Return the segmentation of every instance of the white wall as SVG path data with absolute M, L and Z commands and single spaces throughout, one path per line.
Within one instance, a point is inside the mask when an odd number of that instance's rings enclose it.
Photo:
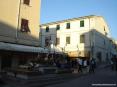
M 64 48 L 65 48 L 66 51 L 74 51 L 81 50 L 79 51 L 87 50 L 87 51 L 91 50 L 89 46 L 93 44 L 95 46 L 94 51 L 95 49 L 94 55 L 95 53 L 94 57 L 96 57 L 96 53 L 99 52 L 103 53 L 102 54 L 102 58 L 104 58 L 101 60 L 104 60 L 106 56 L 106 53 L 110 54 L 110 44 L 109 40 L 106 35 L 105 37 L 105 32 L 106 32 L 109 33 L 109 30 L 107 25 L 103 19 L 104 18 L 98 17 L 92 17 L 90 18 L 80 19 L 83 20 L 84 20 L 84 27 L 80 27 L 80 20 L 79 20 L 67 21 L 48 25 L 50 28 L 50 32 L 46 33 L 45 30 L 46 25 L 41 27 L 42 29 L 42 33 L 44 36 L 42 37 L 42 43 L 44 43 L 44 37 L 45 36 L 48 35 L 53 35 L 52 41 L 53 39 L 54 41 L 56 37 L 59 37 L 60 39 L 60 45 L 57 46 Z M 85 39 L 85 43 L 80 43 L 80 35 L 81 35 L 84 34 L 86 38 Z M 70 44 L 66 45 L 66 36 L 70 36 L 70 40 L 71 40 Z M 70 29 L 66 29 L 66 23 L 70 23 L 71 28 Z M 59 24 L 60 26 L 60 30 L 56 31 L 56 25 Z M 104 30 L 104 25 L 105 27 L 105 31 Z M 78 44 L 78 49 L 77 47 Z

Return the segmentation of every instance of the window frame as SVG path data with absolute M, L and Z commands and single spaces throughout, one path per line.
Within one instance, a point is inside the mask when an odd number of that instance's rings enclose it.
M 28 5 L 30 5 L 30 0 L 23 0 L 23 4 Z
M 105 25 L 104 27 L 104 31 L 106 31 Z
M 60 38 L 58 36 L 56 39 L 56 45 L 59 45 L 60 43 Z
M 80 20 L 80 27 L 84 27 L 84 20 Z
M 51 36 L 46 36 L 45 39 L 45 47 L 49 47 L 50 46 Z
M 80 36 L 80 43 L 85 43 L 85 35 L 83 34 L 81 35 Z
M 21 20 L 21 24 L 20 31 L 23 32 L 30 32 L 29 25 L 29 20 L 22 18 Z
M 45 32 L 49 32 L 49 26 L 46 26 Z
M 56 25 L 56 30 L 60 30 L 60 25 L 58 25 L 60 24 Z
M 66 22 L 66 29 L 70 29 L 71 27 L 71 25 L 69 21 L 67 24 Z
M 66 46 L 68 43 L 69 45 L 71 41 L 70 40 L 70 36 L 66 36 Z

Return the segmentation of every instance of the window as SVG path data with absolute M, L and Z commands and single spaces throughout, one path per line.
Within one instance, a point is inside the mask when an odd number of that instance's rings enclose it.
M 80 22 L 80 27 L 84 27 L 84 20 L 83 20 L 81 21 Z
M 70 36 L 66 37 L 66 45 L 69 44 L 70 44 Z
M 46 38 L 45 36 L 45 47 L 49 47 L 50 45 L 51 40 L 51 36 L 47 36 Z
M 80 43 L 85 43 L 85 35 L 80 35 Z
M 105 26 L 104 27 L 104 31 L 106 31 Z
M 57 25 L 56 28 L 56 30 L 60 30 L 60 25 Z
M 46 27 L 46 32 L 49 32 L 49 27 Z
M 21 19 L 21 30 L 19 31 L 26 32 L 30 32 L 29 25 L 28 27 L 29 21 L 25 19 Z
M 60 43 L 60 38 L 56 38 L 56 45 L 59 45 Z
M 30 3 L 30 0 L 24 0 L 23 3 L 27 5 L 31 4 Z
M 70 29 L 70 23 L 67 23 L 66 25 L 66 29 Z

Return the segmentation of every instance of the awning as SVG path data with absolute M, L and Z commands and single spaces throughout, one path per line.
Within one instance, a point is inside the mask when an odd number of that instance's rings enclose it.
M 90 52 L 88 51 L 70 51 L 72 52 L 68 52 L 68 56 L 71 57 L 90 57 Z
M 5 50 L 14 51 L 27 52 L 33 52 L 38 53 L 36 52 L 41 53 L 47 53 L 48 51 L 49 50 L 44 48 L 38 47 L 28 46 L 15 44 L 8 43 L 0 42 L 0 50 Z

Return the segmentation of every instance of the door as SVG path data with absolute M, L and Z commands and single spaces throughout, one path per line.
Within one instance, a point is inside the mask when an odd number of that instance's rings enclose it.
M 1 62 L 1 69 L 10 68 L 11 68 L 12 63 L 12 59 L 10 55 L 4 55 L 6 54 L 2 55 Z

